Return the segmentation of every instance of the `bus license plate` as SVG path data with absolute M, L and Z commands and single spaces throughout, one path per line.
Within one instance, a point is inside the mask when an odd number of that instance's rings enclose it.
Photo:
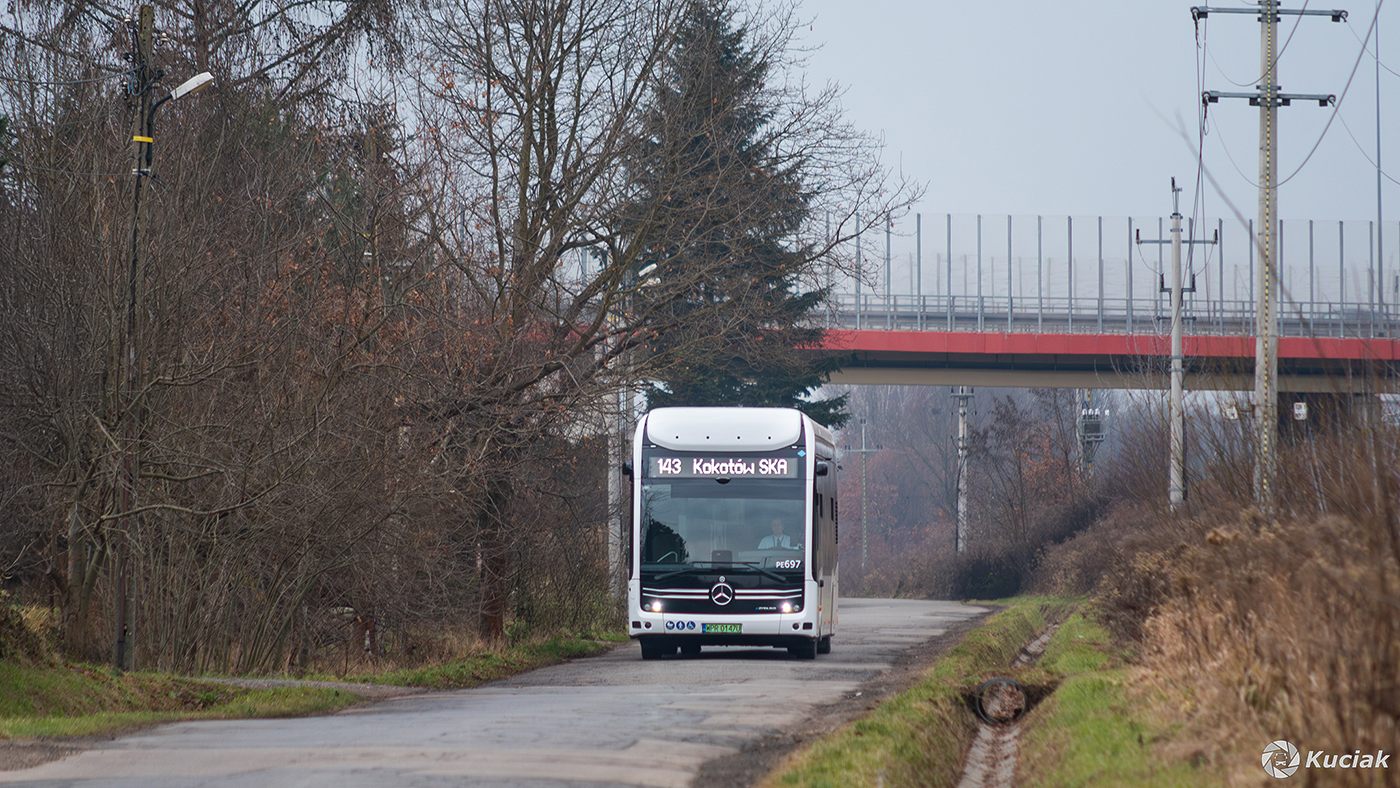
M 742 633 L 742 624 L 734 623 L 712 623 L 702 625 L 702 632 L 707 633 Z

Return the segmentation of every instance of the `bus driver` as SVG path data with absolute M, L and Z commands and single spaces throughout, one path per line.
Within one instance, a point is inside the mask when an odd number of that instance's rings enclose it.
M 784 525 L 781 518 L 775 517 L 771 523 L 772 534 L 761 539 L 758 545 L 758 549 L 792 549 L 789 537 L 783 533 Z

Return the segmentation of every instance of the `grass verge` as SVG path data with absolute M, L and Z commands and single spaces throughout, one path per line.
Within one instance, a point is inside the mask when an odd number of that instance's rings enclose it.
M 1171 727 L 1151 712 L 1155 702 L 1130 693 L 1132 678 L 1119 655 L 1114 652 L 1103 629 L 1076 612 L 1057 630 L 1038 666 L 1061 681 L 1056 691 L 1033 709 L 1024 720 L 1018 760 L 1017 784 L 1035 788 L 1055 786 L 1084 786 L 1088 788 L 1115 788 L 1119 786 L 1149 786 L 1155 788 L 1206 788 L 1227 783 L 1219 774 L 1206 767 L 1203 758 L 1169 758 L 1160 744 L 1171 739 Z
M 356 702 L 361 698 L 345 691 L 303 687 L 283 687 L 253 690 L 160 674 L 119 673 L 108 669 L 82 664 L 20 665 L 0 661 L 0 738 L 66 737 L 99 734 L 177 720 L 299 716 L 330 711 Z
M 760 784 L 765 788 L 800 786 L 807 788 L 848 788 L 852 786 L 954 786 L 959 778 L 963 756 L 977 729 L 967 706 L 966 696 L 988 677 L 1013 673 L 1006 668 L 1024 645 L 1051 623 L 1062 619 L 1081 603 L 1078 599 L 1033 597 L 1003 600 L 1004 609 L 990 617 L 932 665 L 916 685 L 887 700 L 865 718 L 828 735 L 790 756 Z
M 0 739 L 88 736 L 138 728 L 171 721 L 299 716 L 333 711 L 362 700 L 359 695 L 342 689 L 291 685 L 256 689 L 156 673 L 123 673 L 102 666 L 60 663 L 50 654 L 36 652 L 21 659 L 0 659 Z M 625 633 L 609 633 L 587 637 L 564 636 L 521 643 L 504 649 L 484 651 L 444 664 L 350 676 L 302 676 L 298 678 L 444 689 L 469 687 L 566 660 L 599 654 L 626 638 Z

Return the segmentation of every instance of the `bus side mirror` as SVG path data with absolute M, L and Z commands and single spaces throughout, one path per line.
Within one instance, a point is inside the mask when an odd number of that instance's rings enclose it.
M 629 477 L 633 476 L 633 467 L 631 462 L 627 461 L 622 463 L 621 468 L 621 473 Z
M 829 473 L 829 463 L 818 461 L 815 466 L 815 476 L 827 476 Z

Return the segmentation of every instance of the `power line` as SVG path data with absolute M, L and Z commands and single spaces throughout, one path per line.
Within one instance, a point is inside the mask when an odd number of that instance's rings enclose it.
M 1377 13 L 1373 18 L 1367 34 L 1366 39 L 1359 39 L 1362 44 L 1362 48 L 1358 55 L 1342 92 L 1333 102 L 1333 112 L 1329 117 L 1326 125 L 1299 166 L 1287 176 L 1279 180 L 1275 183 L 1275 187 L 1284 185 L 1289 182 L 1301 172 L 1315 154 L 1328 133 L 1333 122 L 1337 119 L 1342 102 L 1344 101 L 1353 82 L 1361 61 L 1365 55 L 1369 53 L 1368 43 L 1373 33 L 1379 17 L 1379 6 L 1384 4 L 1382 0 L 1377 9 Z M 1234 159 L 1228 148 L 1224 143 L 1223 138 L 1221 138 L 1222 148 L 1234 168 L 1246 182 L 1259 189 L 1259 184 L 1249 179 L 1240 168 Z M 1278 63 L 1277 56 L 1273 62 Z M 1305 98 L 1313 98 L 1311 95 Z M 1216 11 L 1221 9 L 1210 9 Z M 1301 14 L 1299 20 L 1301 22 Z M 1295 22 L 1295 30 L 1297 25 Z M 1198 149 L 1203 146 L 1198 146 Z
M 1344 116 L 1339 116 L 1343 126 L 1346 131 L 1358 150 L 1373 168 L 1378 168 L 1377 164 L 1369 155 L 1354 134 L 1347 123 Z M 1382 176 L 1393 183 L 1400 185 L 1400 181 L 1398 181 L 1388 173 L 1383 170 L 1380 170 Z
M 133 72 L 126 71 L 113 73 L 105 76 L 88 79 L 74 80 L 34 80 L 8 76 L 0 75 L 0 80 L 23 84 L 59 86 L 85 84 L 106 81 L 128 76 Z
M 1380 68 L 1381 68 L 1393 75 L 1400 77 L 1400 72 L 1397 72 L 1386 65 L 1384 61 L 1378 61 Z M 1359 42 L 1366 46 L 1368 42 L 1362 40 L 1353 28 L 1350 23 L 1347 24 L 1348 29 Z M 1367 54 L 1371 54 L 1374 60 L 1376 55 L 1367 50 Z
M 8 166 L 23 169 L 68 175 L 89 176 L 95 176 L 104 177 L 108 176 L 115 177 L 129 175 L 131 172 L 91 172 L 62 170 L 37 166 L 18 161 L 11 159 Z
M 1252 187 L 1256 189 L 1260 187 L 1258 182 L 1247 175 L 1238 165 L 1225 142 L 1222 135 L 1217 134 L 1216 139 L 1221 145 L 1223 151 L 1226 155 L 1232 166 L 1244 181 Z
M 1192 211 L 1193 228 L 1195 220 L 1199 219 L 1201 226 L 1205 228 L 1205 195 L 1203 174 L 1204 170 L 1204 138 L 1208 132 L 1206 120 L 1205 106 L 1202 104 L 1197 106 L 1198 114 L 1198 141 L 1196 146 L 1197 164 Z M 1205 88 L 1203 58 L 1197 57 L 1196 64 L 1198 93 L 1203 95 Z M 1204 52 L 1208 52 L 1208 25 L 1207 30 L 1198 37 L 1198 48 Z M 1194 244 L 1188 247 L 1188 266 L 1190 258 L 1190 254 L 1194 252 Z M 1209 256 L 1202 266 L 1202 271 L 1209 263 Z M 1196 271 L 1192 268 L 1193 277 Z
M 1258 84 L 1258 80 L 1240 81 L 1234 80 L 1226 73 L 1224 68 L 1216 58 L 1214 52 L 1208 46 L 1203 49 L 1208 55 L 1211 61 L 1215 66 L 1219 74 L 1228 82 L 1235 86 L 1243 88 Z
M 1289 182 L 1306 166 L 1319 147 L 1337 116 L 1355 77 L 1361 61 L 1367 52 L 1366 43 L 1372 36 L 1379 18 L 1379 11 L 1383 1 L 1377 4 L 1377 11 L 1368 30 L 1366 40 L 1362 42 L 1362 48 L 1358 55 L 1344 88 L 1333 104 L 1333 112 L 1323 130 L 1302 163 L 1290 174 L 1281 180 L 1277 181 L 1276 186 L 1280 186 Z
M 1294 25 L 1289 34 L 1269 65 L 1268 72 L 1272 73 L 1282 58 L 1301 22 L 1304 15 L 1315 15 L 1319 12 L 1307 12 L 1308 0 L 1304 1 L 1301 11 L 1298 15 Z M 1264 78 L 1262 75 L 1246 82 L 1235 81 L 1225 74 L 1219 63 L 1212 54 L 1211 59 L 1216 65 L 1222 76 L 1229 82 L 1240 87 L 1245 87 L 1258 84 Z M 1235 10 L 1214 8 L 1209 11 L 1233 13 Z M 1204 14 L 1197 19 L 1209 19 Z

